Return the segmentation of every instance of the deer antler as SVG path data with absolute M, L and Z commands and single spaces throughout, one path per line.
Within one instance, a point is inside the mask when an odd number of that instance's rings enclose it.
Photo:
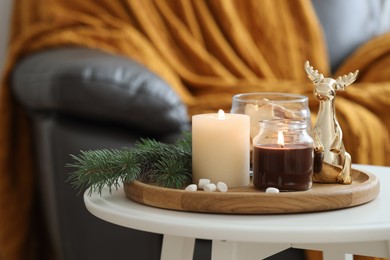
M 321 82 L 324 78 L 323 74 L 321 74 L 317 71 L 319 70 L 314 70 L 312 66 L 310 66 L 309 61 L 306 61 L 304 67 L 308 77 L 311 80 L 316 84 L 319 82 Z
M 339 76 L 336 80 L 336 82 L 338 89 L 343 90 L 345 90 L 345 87 L 353 83 L 356 79 L 358 75 L 359 71 L 360 70 L 356 70 L 353 74 L 351 71 L 348 75 Z

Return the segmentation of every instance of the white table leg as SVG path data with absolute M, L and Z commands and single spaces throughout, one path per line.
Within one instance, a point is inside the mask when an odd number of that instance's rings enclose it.
M 345 254 L 345 260 L 353 260 L 354 256 L 351 254 Z
M 323 260 L 347 260 L 348 258 L 347 254 L 338 252 L 336 251 L 323 251 Z
M 212 255 L 211 259 L 214 260 L 224 259 L 227 260 L 234 260 L 238 259 L 238 247 L 237 243 L 233 242 L 214 240 L 212 242 Z
M 160 260 L 192 260 L 193 258 L 194 249 L 195 243 L 195 238 L 190 238 L 180 237 L 176 236 L 164 235 L 163 239 L 161 256 Z
M 221 240 L 213 240 L 212 247 L 212 260 L 243 260 L 241 259 L 250 260 L 256 260 L 263 259 L 267 257 L 282 251 L 291 247 L 291 244 L 271 244 L 249 243 L 236 242 Z

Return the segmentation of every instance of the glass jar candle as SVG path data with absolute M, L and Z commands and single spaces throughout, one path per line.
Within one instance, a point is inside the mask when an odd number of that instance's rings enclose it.
M 308 131 L 309 127 L 306 120 L 271 119 L 273 120 L 264 120 L 259 123 L 260 127 L 259 134 L 253 139 L 253 183 L 256 189 L 264 190 L 271 186 L 280 190 L 293 191 L 301 191 L 310 189 L 312 185 L 313 163 L 314 157 L 313 140 Z

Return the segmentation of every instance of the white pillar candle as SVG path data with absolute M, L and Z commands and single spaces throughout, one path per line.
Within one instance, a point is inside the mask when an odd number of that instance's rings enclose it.
M 245 186 L 249 184 L 250 144 L 250 119 L 248 115 L 238 114 L 225 114 L 221 109 L 219 113 L 194 115 L 192 118 L 192 165 L 193 183 L 198 183 L 199 179 L 210 179 L 213 183 L 224 182 L 230 187 L 234 187 Z

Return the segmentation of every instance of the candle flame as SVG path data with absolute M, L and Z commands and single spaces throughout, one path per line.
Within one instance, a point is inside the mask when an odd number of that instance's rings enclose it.
M 284 136 L 282 131 L 278 131 L 278 142 L 277 140 L 278 145 L 281 145 L 279 146 L 284 147 L 285 143 L 284 142 Z
M 219 109 L 218 114 L 218 119 L 223 120 L 225 119 L 225 114 L 223 110 L 221 109 Z

